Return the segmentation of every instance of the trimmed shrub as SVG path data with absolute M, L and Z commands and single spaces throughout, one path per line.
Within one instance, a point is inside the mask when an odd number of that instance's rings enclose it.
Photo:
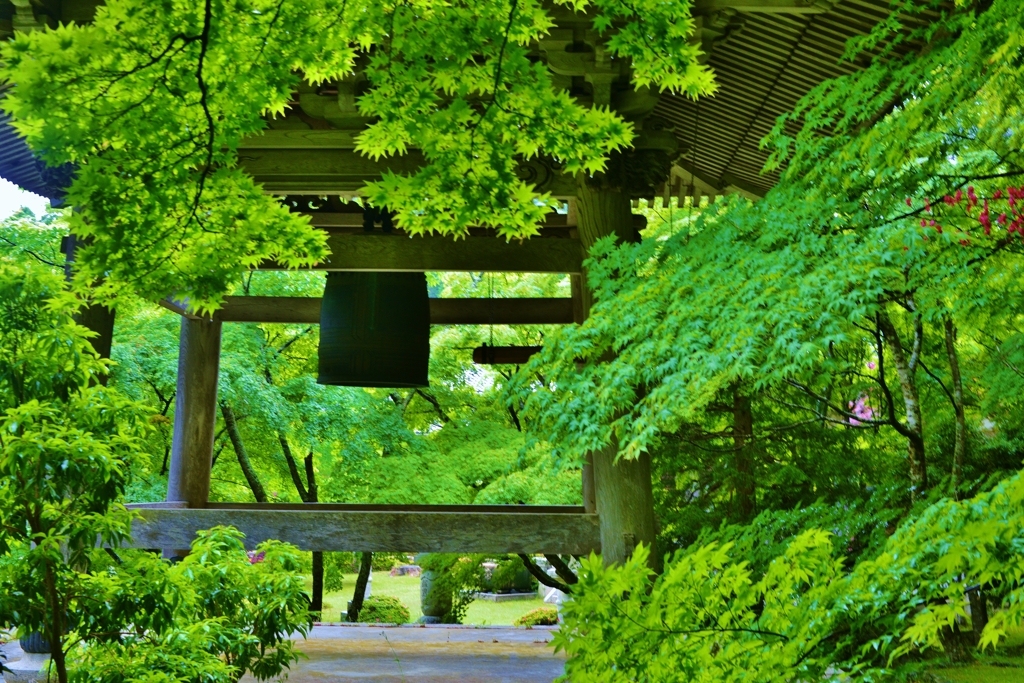
M 398 598 L 391 596 L 381 596 L 373 595 L 365 600 L 359 614 L 359 621 L 363 622 L 404 624 L 410 622 L 410 611 Z
M 513 621 L 513 626 L 528 626 L 526 627 L 541 625 L 557 625 L 558 621 L 558 613 L 556 607 L 543 606 L 530 611 Z

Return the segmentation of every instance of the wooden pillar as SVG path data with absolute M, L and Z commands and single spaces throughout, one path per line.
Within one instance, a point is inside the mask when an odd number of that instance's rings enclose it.
M 587 458 L 583 465 L 582 472 L 582 495 L 585 512 L 590 513 L 596 513 L 596 487 L 594 478 L 593 459 L 589 453 Z M 587 312 L 584 307 L 584 284 L 582 275 L 570 275 L 571 292 L 573 305 L 574 323 L 582 324 L 586 318 Z
M 103 358 L 110 358 L 111 354 L 115 317 L 115 311 L 101 305 L 92 305 L 82 309 L 76 317 L 79 324 L 97 333 L 90 341 L 95 351 Z M 106 384 L 106 375 L 101 379 L 101 383 Z
M 182 317 L 180 338 L 175 412 L 168 481 L 167 501 L 185 502 L 191 507 L 201 507 L 208 501 L 217 410 L 217 391 L 222 322 Z
M 656 538 L 649 453 L 634 460 L 616 460 L 618 445 L 614 444 L 590 454 L 590 463 L 584 466 L 584 503 L 586 507 L 588 488 L 592 489 L 600 522 L 602 555 L 606 565 L 625 562 L 639 542 L 651 548 L 651 566 L 657 570 L 661 567 L 660 556 L 655 545 Z M 583 246 L 588 249 L 600 238 L 615 234 L 623 242 L 635 240 L 635 232 L 629 196 L 614 188 L 605 187 L 581 177 L 576 202 L 579 235 Z M 584 315 L 588 315 L 593 300 L 583 272 L 581 291 Z M 589 488 L 588 477 L 593 479 Z
M 82 308 L 75 317 L 77 322 L 87 328 L 97 333 L 90 341 L 95 351 L 103 358 L 110 359 L 115 318 L 115 310 L 99 305 L 92 305 Z M 76 248 L 79 243 L 74 234 L 70 234 L 62 240 L 61 249 L 65 255 L 65 276 L 69 281 L 72 277 Z M 103 376 L 99 381 L 105 385 L 107 377 Z

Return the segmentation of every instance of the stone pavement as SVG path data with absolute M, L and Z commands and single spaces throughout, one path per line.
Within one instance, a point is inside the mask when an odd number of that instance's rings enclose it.
M 7 659 L 0 659 L 7 669 L 3 674 L 2 679 L 6 683 L 33 683 L 46 680 L 46 676 L 39 673 L 42 668 L 48 664 L 49 656 L 41 654 L 30 654 L 23 652 L 17 640 L 0 645 L 0 650 Z
M 293 666 L 286 680 L 291 683 L 549 683 L 563 673 L 564 654 L 556 655 L 548 644 L 552 637 L 552 628 L 521 629 L 502 627 L 450 627 L 446 626 L 402 627 L 317 625 L 306 641 L 299 640 L 296 647 L 307 656 Z M 25 682 L 46 679 L 35 675 L 46 658 L 39 656 L 29 664 L 16 641 L 5 645 L 11 669 L 24 669 L 15 675 L 7 674 L 7 681 Z M 252 683 L 253 679 L 247 675 L 242 681 Z
M 549 683 L 563 673 L 564 655 L 554 654 L 548 643 L 552 636 L 552 629 L 481 628 L 432 626 L 422 627 L 384 627 L 324 625 L 314 627 L 309 639 L 296 645 L 307 656 L 292 667 L 287 679 L 289 683 L 437 683 L 446 682 L 485 683 Z

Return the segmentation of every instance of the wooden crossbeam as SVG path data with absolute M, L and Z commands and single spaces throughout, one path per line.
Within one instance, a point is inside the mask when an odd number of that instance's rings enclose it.
M 362 189 L 366 182 L 380 180 L 387 171 L 399 174 L 413 174 L 426 164 L 421 152 L 412 150 L 401 156 L 373 159 L 347 147 L 352 131 L 266 131 L 261 137 L 251 139 L 238 150 L 239 165 L 257 181 L 267 193 L 297 195 L 352 194 Z M 536 169 L 526 163 L 522 176 L 540 191 L 549 192 L 558 197 L 573 197 L 577 191 L 575 177 L 546 168 Z
M 456 508 L 445 506 L 390 506 L 386 509 L 353 509 L 349 506 L 304 505 L 300 506 L 250 505 L 225 508 L 210 504 L 204 508 L 159 507 L 147 506 L 138 510 L 142 517 L 132 524 L 133 547 L 142 548 L 187 548 L 198 531 L 218 525 L 232 525 L 244 533 L 246 548 L 252 548 L 264 540 L 276 539 L 293 543 L 302 550 L 335 551 L 587 554 L 600 551 L 599 515 L 584 513 L 581 508 L 566 506 L 563 512 L 547 507 L 531 510 L 531 506 L 462 506 Z
M 566 324 L 574 322 L 572 298 L 529 298 L 525 299 L 469 298 L 430 299 L 430 324 L 448 325 L 527 324 L 533 325 Z M 228 296 L 222 307 L 214 315 L 212 319 L 227 322 L 319 324 L 321 299 L 317 297 L 288 297 Z M 167 307 L 181 314 L 186 314 L 183 308 L 168 303 Z
M 268 193 L 317 195 L 322 194 L 349 194 L 359 191 L 367 182 L 381 179 L 387 170 L 397 173 L 413 173 L 425 163 L 420 153 L 412 152 L 400 157 L 374 160 L 350 149 L 326 149 L 316 145 L 303 148 L 260 148 L 240 149 L 238 158 L 241 168 L 251 175 Z M 267 131 L 273 134 L 293 131 Z
M 333 232 L 337 231 L 358 232 L 363 232 L 363 215 L 361 211 L 341 212 L 315 211 L 305 212 L 300 210 L 296 212 L 309 216 L 311 225 Z M 554 236 L 569 236 L 568 228 L 574 227 L 568 222 L 569 218 L 568 214 L 549 213 L 544 219 L 541 225 L 541 237 Z M 494 232 L 483 228 L 469 228 L 471 236 L 475 233 Z M 403 231 L 395 229 L 396 234 L 407 236 Z M 375 230 L 380 231 L 379 227 Z
M 367 233 L 332 234 L 327 242 L 332 253 L 326 262 L 314 266 L 315 269 L 341 271 L 412 272 L 435 271 L 559 273 L 573 274 L 581 272 L 584 251 L 577 239 L 530 239 L 519 242 L 509 242 L 496 238 L 478 238 L 455 240 L 449 237 L 434 236 L 410 237 L 393 234 Z M 280 270 L 284 268 L 275 262 L 267 262 L 259 266 L 264 270 Z

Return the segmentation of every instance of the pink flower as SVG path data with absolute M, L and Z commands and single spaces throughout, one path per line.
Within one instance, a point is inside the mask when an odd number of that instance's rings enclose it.
M 870 370 L 874 370 L 877 367 L 875 362 L 870 360 L 867 364 L 867 368 Z
M 874 410 L 866 404 L 867 399 L 867 395 L 861 394 L 856 400 L 849 403 L 852 412 L 855 417 L 848 418 L 848 423 L 852 426 L 857 426 L 863 424 L 863 421 L 871 420 L 874 416 Z

